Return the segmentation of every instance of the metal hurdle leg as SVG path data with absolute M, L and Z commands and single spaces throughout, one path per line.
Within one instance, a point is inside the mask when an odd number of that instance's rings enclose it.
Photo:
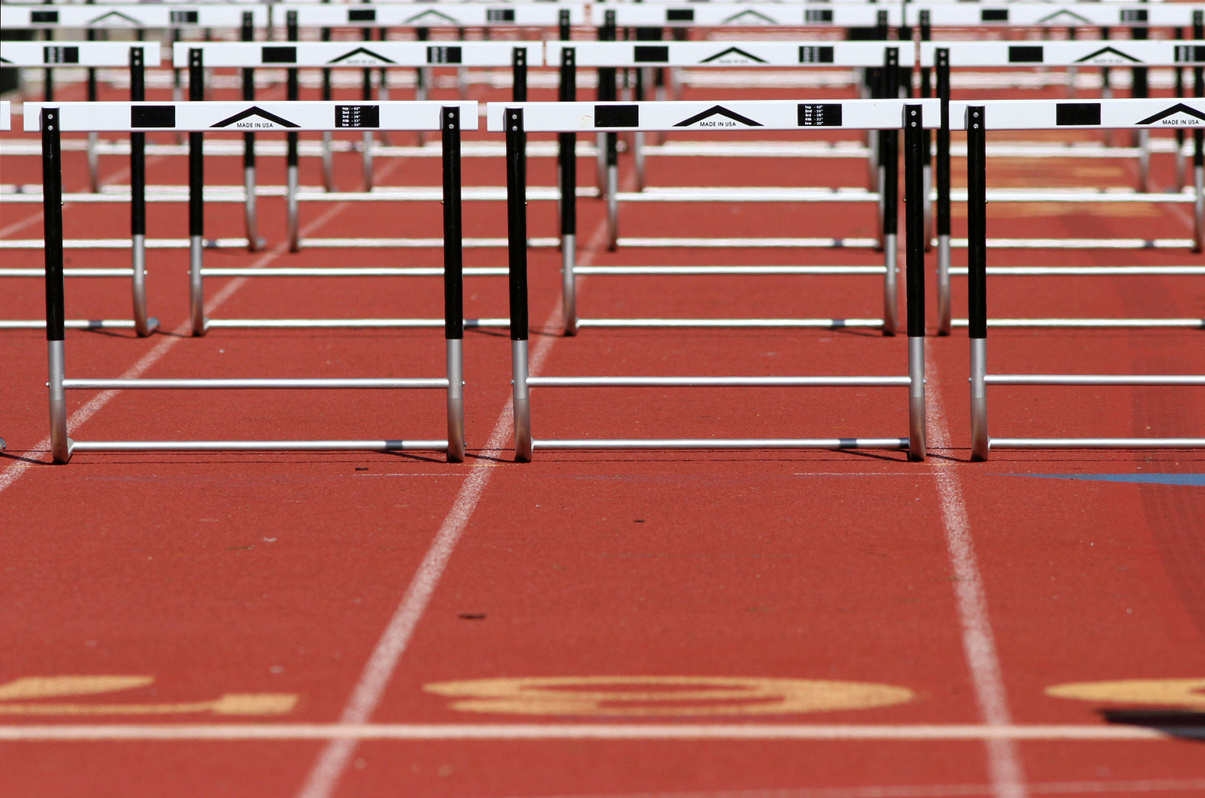
M 42 108 L 40 121 L 42 140 L 43 196 L 44 226 L 45 230 L 44 251 L 47 317 L 46 331 L 48 346 L 49 412 L 52 459 L 56 463 L 66 463 L 71 455 L 71 442 L 68 436 L 64 382 L 65 370 L 65 324 L 61 152 L 61 140 L 58 108 Z
M 191 331 L 194 336 L 204 336 L 207 324 L 204 313 L 203 264 L 203 242 L 204 210 L 203 189 L 204 179 L 203 146 L 204 133 L 199 132 L 189 132 L 189 224 L 190 242 L 189 246 L 190 304 Z M 201 101 L 204 95 L 202 49 L 191 48 L 189 62 L 189 101 Z
M 576 302 L 576 134 L 563 132 L 558 134 L 558 167 L 559 208 L 562 260 L 562 289 L 563 333 L 568 336 L 576 335 L 578 328 Z M 572 102 L 576 100 L 576 59 L 575 48 L 562 49 L 558 95 L 558 100 L 562 102 Z M 563 31 L 568 31 L 568 11 L 561 11 Z
M 132 295 L 133 317 L 136 334 L 140 337 L 148 336 L 158 327 L 158 320 L 148 316 L 146 293 L 146 221 L 145 198 L 146 175 L 145 158 L 145 133 L 131 132 L 130 137 L 131 210 L 132 257 Z M 144 62 L 144 50 L 138 47 L 130 49 L 131 99 L 136 102 L 145 101 Z
M 906 106 L 904 115 L 906 223 L 906 256 L 909 370 L 909 460 L 922 461 L 926 458 L 925 357 L 925 246 L 927 239 L 925 205 L 926 183 L 924 179 L 924 166 L 927 147 L 920 106 Z
M 464 331 L 463 290 L 463 240 L 461 186 L 461 143 L 459 109 L 454 107 L 446 107 L 441 111 L 443 185 L 445 329 L 448 387 L 447 394 L 448 462 L 463 462 L 465 456 L 463 343 Z
M 1205 131 L 1198 129 L 1193 131 L 1194 143 L 1194 180 L 1195 192 L 1194 215 L 1194 242 L 1193 251 L 1199 253 L 1205 248 Z
M 533 453 L 528 380 L 529 376 L 528 355 L 529 322 L 528 317 L 526 194 L 525 136 L 523 126 L 523 111 L 519 109 L 506 109 L 504 116 L 506 126 L 509 288 L 510 310 L 510 333 L 512 344 L 513 412 L 514 423 L 515 457 L 516 462 L 531 462 Z
M 890 336 L 896 333 L 898 326 L 898 203 L 899 175 L 899 130 L 884 130 L 879 132 L 882 153 L 884 161 L 882 170 L 883 182 L 881 189 L 883 200 L 882 231 L 885 273 L 884 280 L 884 301 L 883 334 Z
M 248 250 L 254 252 L 262 248 L 264 242 L 258 237 L 257 212 L 255 134 L 251 132 L 244 132 L 244 177 L 245 199 L 245 221 Z M 254 69 L 242 69 L 242 93 L 244 101 L 253 102 L 255 98 Z M 244 42 L 254 41 L 253 15 L 249 12 L 243 12 L 241 37 Z
M 971 370 L 970 376 L 972 461 L 984 461 L 988 459 L 990 447 L 987 422 L 986 375 L 986 347 L 987 325 L 986 290 L 986 143 L 984 107 L 972 106 L 967 110 L 968 226 L 968 269 L 969 327 Z
M 299 164 L 298 149 L 299 135 L 290 131 L 286 136 L 286 195 L 287 231 L 290 253 L 301 250 L 299 211 L 297 196 L 299 185 Z M 299 70 L 295 67 L 287 69 L 287 99 L 296 102 L 299 98 Z M 293 9 L 287 13 L 287 36 L 289 41 L 298 41 L 299 35 L 297 12 Z
M 936 51 L 937 91 L 941 108 L 941 123 L 936 134 L 936 195 L 937 266 L 938 335 L 950 335 L 952 327 L 951 294 L 949 272 L 951 263 L 950 144 L 949 93 L 949 49 L 941 48 Z

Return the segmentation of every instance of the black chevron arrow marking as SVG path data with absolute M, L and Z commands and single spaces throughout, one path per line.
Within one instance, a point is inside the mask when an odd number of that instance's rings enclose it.
M 288 128 L 298 128 L 300 126 L 288 120 L 257 107 L 253 106 L 211 126 L 215 128 L 227 127 L 250 118 L 257 117 L 281 126 Z
M 710 118 L 716 116 L 721 116 L 747 126 L 763 126 L 762 124 L 727 109 L 721 106 L 716 105 L 698 114 L 676 124 L 675 126 L 689 126 Z
M 395 63 L 394 61 L 370 50 L 363 47 L 359 47 L 354 50 L 344 54 L 328 62 L 332 64 L 338 63 L 359 56 L 364 56 L 373 58 L 386 63 Z
M 1083 63 L 1105 55 L 1113 55 L 1135 63 L 1142 63 L 1141 60 L 1111 47 L 1105 47 L 1079 59 L 1075 63 Z
M 1160 112 L 1140 121 L 1136 124 L 1143 125 L 1153 124 L 1180 113 L 1193 117 L 1199 120 L 1205 121 L 1205 113 L 1183 103 L 1179 103 Z
M 731 55 L 735 55 L 760 63 L 769 63 L 763 59 L 736 47 L 731 47 L 727 49 L 702 60 L 700 63 L 708 63 L 725 57 Z

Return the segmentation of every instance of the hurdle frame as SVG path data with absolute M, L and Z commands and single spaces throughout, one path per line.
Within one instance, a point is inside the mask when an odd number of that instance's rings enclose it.
M 528 358 L 529 336 L 525 192 L 526 174 L 524 143 L 527 132 L 598 131 L 673 129 L 682 118 L 684 108 L 697 109 L 707 103 L 561 103 L 491 104 L 487 106 L 488 130 L 505 130 L 507 146 L 508 219 L 514 432 L 516 462 L 530 462 L 536 449 L 850 449 L 879 448 L 907 450 L 909 460 L 925 459 L 924 314 L 924 252 L 923 205 L 921 201 L 922 129 L 938 125 L 936 102 L 864 101 L 840 102 L 846 126 L 864 129 L 878 126 L 889 115 L 905 133 L 906 235 L 908 319 L 908 376 L 898 377 L 531 377 Z M 532 435 L 530 389 L 537 387 L 908 387 L 909 435 L 904 438 L 766 439 L 615 439 L 535 440 Z M 825 103 L 750 103 L 746 105 L 775 106 L 772 121 L 763 109 L 762 121 L 768 128 L 793 129 L 824 125 Z M 526 113 L 538 115 L 533 125 L 525 122 Z
M 27 105 L 26 128 L 40 129 L 43 145 L 46 292 L 49 389 L 52 458 L 55 463 L 67 463 L 75 451 L 443 451 L 451 463 L 464 459 L 462 252 L 458 242 L 461 230 L 460 205 L 454 191 L 444 202 L 445 267 L 444 271 L 445 378 L 330 379 L 66 379 L 65 370 L 62 179 L 60 137 L 63 129 L 173 130 L 190 131 L 190 136 L 248 118 L 253 110 L 278 127 L 311 130 L 367 126 L 405 130 L 420 126 L 441 129 L 448 152 L 445 176 L 459 186 L 459 160 L 453 157 L 460 134 L 462 106 L 470 106 L 475 125 L 475 103 L 382 103 L 353 105 L 341 103 L 268 103 L 248 109 L 244 103 L 192 102 L 184 103 L 64 103 Z M 446 391 L 448 438 L 444 440 L 179 441 L 129 441 L 75 442 L 67 435 L 66 390 L 127 390 L 131 389 L 199 389 L 222 390 L 251 389 L 441 389 Z M 190 201 L 193 245 L 199 245 L 200 200 Z M 199 148 L 190 156 L 190 179 L 199 175 L 191 167 L 200 162 Z M 198 315 L 204 332 L 203 305 L 199 314 L 194 300 L 193 323 L 196 334 Z
M 156 329 L 159 322 L 148 314 L 146 291 L 146 220 L 145 203 L 146 159 L 145 133 L 130 133 L 131 213 L 131 263 L 129 268 L 83 268 L 66 270 L 65 276 L 123 278 L 131 278 L 132 319 L 67 320 L 64 324 L 73 329 L 133 329 L 139 337 L 146 337 Z M 125 42 L 63 41 L 50 45 L 33 42 L 5 42 L 0 49 L 9 63 L 24 67 L 36 65 L 58 66 L 108 67 L 123 66 L 129 69 L 131 102 L 145 101 L 145 69 L 160 63 L 160 45 L 152 42 Z M 41 329 L 44 323 L 40 321 L 0 320 L 0 329 Z M 41 271 L 34 269 L 2 269 L 0 278 L 41 277 Z M 38 241 L 4 241 L 0 248 L 35 248 Z M 92 155 L 96 132 L 89 131 L 90 154 L 88 160 L 90 173 L 96 167 Z M 25 103 L 27 110 L 35 104 Z
M 1148 240 L 1086 239 L 1067 242 L 1040 240 L 1025 242 L 1016 238 L 996 241 L 993 245 L 1017 248 L 1184 248 L 1200 253 L 1205 242 L 1205 161 L 1201 131 L 1194 132 L 1193 186 L 1175 194 L 1146 192 L 1074 191 L 1063 189 L 1034 189 L 991 192 L 991 202 L 1059 201 L 1077 203 L 1123 202 L 1180 203 L 1192 205 L 1193 229 L 1192 239 L 1158 239 Z M 926 42 L 921 44 L 921 64 L 936 69 L 938 95 L 945 108 L 950 102 L 951 48 L 976 55 L 984 62 L 999 66 L 1031 66 L 1043 64 L 1065 67 L 1075 63 L 1104 67 L 1097 57 L 1101 42 L 1075 41 L 1067 42 Z M 947 336 L 954 326 L 964 326 L 967 320 L 952 318 L 950 276 L 964 272 L 951 266 L 951 250 L 956 245 L 951 235 L 950 206 L 954 196 L 949 180 L 951 151 L 948 132 L 944 126 L 938 133 L 936 151 L 937 177 L 933 199 L 936 205 L 938 334 Z M 1205 65 L 1205 41 L 1178 42 L 1149 40 L 1135 40 L 1108 44 L 1106 48 L 1121 53 L 1120 57 L 1149 66 L 1194 67 L 1196 74 L 1196 95 L 1205 94 L 1205 84 L 1201 77 L 1201 65 Z M 1018 267 L 1012 273 L 1023 274 L 1068 273 L 1051 267 Z M 1043 322 L 1049 325 L 1074 324 L 1074 320 L 1016 320 L 1011 327 Z M 1139 150 L 1147 153 L 1148 128 L 1136 128 L 1141 143 Z M 1101 326 L 1110 322 L 1099 318 L 1079 321 L 1080 326 Z M 1157 320 L 1135 320 L 1134 326 L 1154 326 Z M 1015 47 L 1027 51 L 1019 57 L 1029 60 L 1015 61 Z M 1006 326 L 1005 320 L 993 320 L 994 326 Z M 1157 267 L 1151 267 L 1142 273 L 1154 274 Z M 963 108 L 968 101 L 956 101 Z
M 987 368 L 987 258 L 989 243 L 987 236 L 986 143 L 988 129 L 1021 129 L 1102 128 L 1125 129 L 1163 127 L 1190 127 L 1199 133 L 1205 126 L 1205 100 L 1173 101 L 1163 98 L 1108 100 L 1090 102 L 1022 101 L 959 102 L 951 108 L 952 118 L 963 119 L 968 141 L 968 181 L 969 317 L 972 461 L 986 461 L 992 448 L 1034 449 L 1039 448 L 1130 449 L 1180 448 L 1205 448 L 1205 438 L 991 438 L 988 431 L 987 387 L 993 385 L 1138 386 L 1205 387 L 1205 375 L 1119 375 L 989 374 Z M 1205 320 L 1197 320 L 1196 326 L 1205 328 Z

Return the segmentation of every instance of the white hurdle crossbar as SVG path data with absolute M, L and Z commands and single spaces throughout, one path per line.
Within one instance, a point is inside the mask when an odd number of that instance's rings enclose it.
M 66 270 L 66 276 L 131 278 L 133 319 L 69 320 L 65 322 L 71 328 L 98 329 L 133 328 L 139 336 L 147 336 L 157 327 L 158 321 L 148 315 L 145 284 L 146 264 L 145 165 L 145 134 L 132 132 L 130 137 L 131 211 L 131 264 L 129 268 L 95 268 Z M 161 49 L 157 43 L 91 42 L 58 42 L 52 45 L 26 42 L 4 42 L 0 47 L 0 57 L 9 63 L 25 66 L 36 64 L 125 67 L 129 69 L 131 82 L 130 93 L 132 101 L 145 100 L 145 67 L 159 65 Z M 88 164 L 94 191 L 98 188 L 98 166 L 96 158 L 96 130 L 88 132 Z M 41 329 L 45 322 L 33 320 L 0 320 L 0 329 Z M 0 249 L 33 249 L 42 247 L 40 239 L 0 241 Z M 39 276 L 39 272 L 22 269 L 0 269 L 0 277 L 24 277 Z M 33 104 L 26 103 L 26 127 L 30 126 Z M 99 242 L 93 241 L 75 241 L 74 245 L 85 249 Z
M 529 65 L 538 66 L 543 63 L 542 43 L 477 41 L 457 42 L 288 42 L 237 42 L 183 43 L 175 45 L 172 58 L 177 67 L 190 69 L 190 74 L 204 75 L 202 69 L 235 67 L 247 70 L 266 67 L 285 68 L 291 71 L 301 68 L 340 68 L 377 69 L 439 65 L 511 67 L 515 74 L 514 88 L 517 100 L 526 97 L 526 72 Z M 333 193 L 332 133 L 328 131 L 323 133 L 323 161 L 324 181 L 328 196 L 314 191 L 302 191 L 299 182 L 299 161 L 296 137 L 289 138 L 285 194 L 287 232 L 290 250 L 299 251 L 301 247 L 299 204 L 301 200 L 344 200 L 357 198 L 356 194 L 348 192 Z M 246 136 L 245 183 L 249 215 L 253 206 L 256 189 L 254 139 Z M 365 192 L 373 189 L 373 131 L 366 128 L 363 133 Z M 390 200 L 423 199 L 426 194 L 384 190 L 384 198 Z M 351 243 L 341 239 L 324 239 L 323 247 L 341 247 Z M 296 81 L 290 81 L 290 100 L 298 100 Z M 343 12 L 343 8 L 331 7 L 331 11 Z M 330 100 L 329 92 L 324 92 L 323 100 Z M 365 95 L 364 102 L 372 102 L 371 97 Z M 495 198 L 503 199 L 500 191 Z
M 361 450 L 386 451 L 431 450 L 446 452 L 449 461 L 458 462 L 464 457 L 463 394 L 463 323 L 460 232 L 459 159 L 455 157 L 462 123 L 476 127 L 477 103 L 464 101 L 445 104 L 396 102 L 358 105 L 327 102 L 245 104 L 224 102 L 27 104 L 26 129 L 41 130 L 43 145 L 43 180 L 45 184 L 47 321 L 49 356 L 52 455 L 55 462 L 66 463 L 74 451 Z M 104 379 L 70 380 L 65 377 L 63 310 L 64 306 L 60 135 L 62 131 L 186 131 L 199 138 L 205 130 L 253 127 L 258 129 L 323 130 L 370 127 L 395 130 L 442 130 L 445 150 L 444 253 L 445 331 L 447 374 L 444 378 L 386 379 L 188 379 L 176 380 Z M 74 442 L 67 435 L 65 390 L 141 389 L 442 389 L 447 392 L 447 440 L 200 441 Z M 207 328 L 201 291 L 202 199 L 198 190 L 190 198 L 192 316 L 193 334 L 203 334 Z M 203 175 L 199 145 L 190 154 L 190 187 L 198 188 Z M 264 324 L 227 322 L 227 326 L 260 326 Z
M 509 268 L 516 460 L 529 462 L 536 448 L 670 449 L 873 448 L 906 449 L 911 460 L 925 458 L 924 357 L 924 245 L 922 189 L 922 130 L 938 123 L 936 102 L 912 103 L 901 101 L 848 101 L 839 103 L 757 102 L 725 103 L 721 113 L 710 103 L 654 102 L 635 104 L 556 103 L 490 104 L 487 108 L 488 129 L 505 131 L 507 144 Z M 735 115 L 771 129 L 798 129 L 830 126 L 836 123 L 858 129 L 904 129 L 907 222 L 908 374 L 903 376 L 746 377 L 531 377 L 528 364 L 528 310 L 524 140 L 528 131 L 559 132 L 637 130 L 655 131 L 676 129 L 684 122 L 730 122 Z M 529 391 L 535 387 L 752 387 L 900 387 L 908 389 L 909 435 L 902 438 L 761 439 L 633 439 L 533 440 Z
M 1205 128 L 1205 100 L 1147 99 L 1127 99 L 1091 102 L 1021 101 L 962 102 L 951 105 L 950 114 L 968 133 L 968 183 L 969 329 L 971 370 L 972 459 L 986 461 L 992 448 L 1205 448 L 1205 438 L 990 438 L 988 430 L 987 385 L 1033 385 L 1184 386 L 1205 387 L 1205 375 L 1078 375 L 1026 374 L 992 375 L 987 372 L 986 342 L 988 325 L 986 291 L 988 239 L 986 233 L 986 139 L 988 130 L 1051 129 L 1144 129 L 1184 127 L 1199 133 Z M 1199 319 L 1192 326 L 1205 328 L 1205 319 Z

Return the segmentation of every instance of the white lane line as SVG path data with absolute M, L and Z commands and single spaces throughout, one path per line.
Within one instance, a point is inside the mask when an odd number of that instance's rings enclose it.
M 0 741 L 62 740 L 324 740 L 354 743 L 364 740 L 626 740 L 765 740 L 894 741 L 901 742 L 1002 740 L 1112 742 L 1156 742 L 1170 739 L 1162 730 L 1133 726 L 1083 725 L 978 725 L 974 724 L 892 725 L 866 724 L 549 724 L 260 724 L 106 724 L 76 725 L 0 725 Z M 1180 730 L 1185 736 L 1205 737 L 1205 729 L 1198 726 Z
M 470 519 L 491 477 L 493 464 L 479 459 L 472 467 L 450 510 L 365 667 L 340 717 L 340 724 L 366 724 L 376 710 L 450 559 L 451 555 Z M 329 798 L 347 767 L 358 741 L 357 737 L 335 738 L 322 751 L 298 793 L 296 798 Z M 513 397 L 506 401 L 494 429 L 482 451 L 501 451 L 510 437 L 513 425 Z M 540 338 L 532 349 L 529 364 L 529 375 L 537 376 L 559 337 L 547 336 Z M 580 262 L 585 265 L 592 261 L 594 252 L 604 244 L 606 232 L 605 223 L 601 223 L 592 235 Z M 551 327 L 563 317 L 563 300 L 559 298 L 544 326 Z
M 990 727 L 1010 727 L 1012 723 L 1001 666 L 992 631 L 986 593 L 981 572 L 978 565 L 959 476 L 946 459 L 931 459 L 940 500 L 964 649 L 981 718 Z M 1019 748 L 1012 737 L 985 737 L 988 757 L 988 776 L 994 787 L 994 798 L 1025 798 L 1029 794 Z M 927 392 L 927 420 L 931 442 L 935 449 L 951 449 L 951 439 L 942 404 L 934 389 Z M 926 356 L 925 379 L 930 386 L 941 385 L 932 356 Z M 929 338 L 924 349 L 929 350 Z
M 136 379 L 153 366 L 181 341 L 188 337 L 191 328 L 189 323 L 184 323 L 174 330 L 172 336 L 165 338 L 131 367 L 121 375 L 119 379 Z M 121 392 L 116 390 L 109 390 L 99 393 L 73 413 L 68 420 L 68 431 L 70 435 Z M 0 493 L 7 489 L 32 467 L 41 463 L 25 459 L 15 461 L 0 473 Z M 207 316 L 221 306 L 251 278 L 241 277 L 233 280 L 206 302 L 205 309 Z M 304 228 L 302 233 L 319 228 L 351 203 L 343 202 L 332 206 L 312 223 Z M 287 244 L 282 244 L 258 258 L 249 268 L 257 269 L 265 267 L 280 256 L 287 253 Z M 49 451 L 51 438 L 45 437 L 33 447 L 33 451 Z

